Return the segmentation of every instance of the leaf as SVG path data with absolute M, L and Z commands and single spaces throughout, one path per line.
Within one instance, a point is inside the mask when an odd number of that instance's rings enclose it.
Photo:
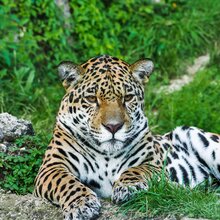
M 4 77 L 5 75 L 6 77 L 7 72 L 7 71 L 8 70 L 4 69 L 0 71 L 0 79 Z
M 33 86 L 33 82 L 35 77 L 35 73 L 34 70 L 31 70 L 29 73 L 28 79 L 27 79 L 25 87 L 25 91 L 30 91 L 31 87 Z

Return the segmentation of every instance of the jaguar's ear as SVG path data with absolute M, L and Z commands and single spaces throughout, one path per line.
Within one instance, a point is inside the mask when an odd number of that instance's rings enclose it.
M 62 83 L 65 89 L 68 90 L 70 87 L 75 85 L 80 79 L 82 74 L 83 74 L 83 69 L 79 66 L 69 61 L 62 61 L 58 66 L 58 72 L 59 76 L 62 81 Z
M 143 85 L 147 82 L 152 72 L 153 72 L 154 66 L 153 62 L 149 59 L 142 59 L 144 60 L 140 60 L 131 65 L 130 66 L 131 71 L 132 71 L 135 78 Z

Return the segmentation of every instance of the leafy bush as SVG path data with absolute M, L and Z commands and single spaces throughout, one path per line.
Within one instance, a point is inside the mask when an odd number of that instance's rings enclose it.
M 6 153 L 0 152 L 0 187 L 12 191 L 22 194 L 29 192 L 29 193 L 33 193 L 33 183 L 39 168 L 42 162 L 42 160 L 46 147 L 46 145 L 42 143 L 43 139 L 38 137 L 33 137 L 27 136 L 16 140 L 16 145 L 10 153 Z

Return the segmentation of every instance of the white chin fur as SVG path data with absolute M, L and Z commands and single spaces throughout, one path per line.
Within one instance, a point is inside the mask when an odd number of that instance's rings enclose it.
M 100 145 L 100 149 L 101 148 L 103 152 L 109 153 L 113 153 L 119 151 L 123 148 L 124 144 L 120 141 L 116 141 L 113 143 L 110 141 L 108 141 L 103 143 Z

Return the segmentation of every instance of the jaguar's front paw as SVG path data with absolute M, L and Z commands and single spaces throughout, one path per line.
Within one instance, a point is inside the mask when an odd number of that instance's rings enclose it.
M 129 185 L 128 183 L 124 184 L 123 182 L 118 181 L 114 184 L 113 188 L 112 201 L 115 203 L 121 203 L 127 201 L 132 195 L 132 194 L 138 190 L 143 190 L 148 189 L 148 187 L 147 183 L 143 181 L 131 183 Z
M 83 196 L 82 196 L 75 200 L 70 204 L 69 204 L 67 208 L 63 210 L 65 220 L 84 220 L 95 219 L 99 216 L 100 210 L 101 205 L 96 195 L 92 194 L 89 195 Z

